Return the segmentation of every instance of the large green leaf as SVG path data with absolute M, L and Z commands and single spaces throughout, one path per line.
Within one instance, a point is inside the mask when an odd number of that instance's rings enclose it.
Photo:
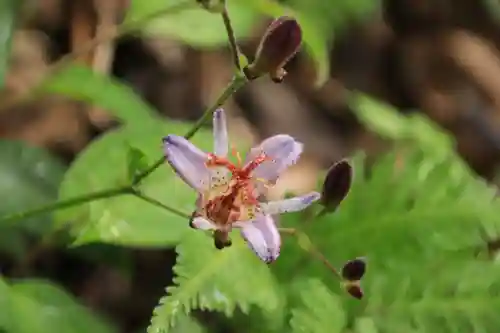
M 93 72 L 89 67 L 78 65 L 74 65 L 65 68 L 59 71 L 44 82 L 41 90 L 45 92 L 59 94 L 79 100 L 87 102 L 105 109 L 120 120 L 124 122 L 137 125 L 147 123 L 158 120 L 158 116 L 154 109 L 138 96 L 130 87 L 116 79 L 102 74 Z
M 187 219 L 131 195 L 121 195 L 88 203 L 59 212 L 56 216 L 59 226 L 70 223 L 78 243 L 97 242 L 105 242 L 124 245 L 149 246 L 171 246 L 176 244 L 188 228 Z M 131 147 L 142 152 L 141 165 L 151 165 L 163 155 L 162 138 L 169 134 L 184 135 L 192 125 L 178 122 L 167 123 L 159 122 L 145 127 L 124 127 L 106 134 L 91 144 L 75 161 L 66 175 L 60 190 L 60 199 L 62 200 L 110 188 L 124 186 L 130 182 L 130 163 L 136 163 L 136 159 L 130 160 Z M 189 214 L 193 211 L 196 193 L 180 180 L 166 162 L 142 182 L 140 189 L 144 194 L 164 204 Z M 206 151 L 212 151 L 212 131 L 201 129 L 192 141 Z
M 41 148 L 31 146 L 19 141 L 0 140 L 0 193 L 2 193 L 2 203 L 0 206 L 0 215 L 6 215 L 22 211 L 42 205 L 52 201 L 57 195 L 57 190 L 65 172 L 66 168 L 62 162 L 48 152 Z M 15 224 L 26 224 L 30 225 L 37 230 L 43 230 L 47 225 L 49 217 L 45 214 L 37 217 L 17 222 Z
M 153 20 L 144 25 L 143 32 L 149 35 L 156 35 L 173 37 L 189 45 L 197 47 L 215 47 L 227 45 L 228 41 L 228 37 L 220 14 L 211 13 L 198 6 L 191 8 Z M 257 13 L 248 9 L 248 7 L 235 0 L 228 0 L 228 8 L 235 33 L 237 38 L 247 37 L 256 23 Z M 140 0 L 132 0 L 130 9 L 127 14 L 126 23 L 136 21 L 153 13 L 161 11 L 180 3 L 187 2 L 184 0 L 169 0 L 171 1 L 157 0 L 144 1 Z
M 59 224 L 71 223 L 78 243 L 95 242 L 106 242 L 125 245 L 156 246 L 167 246 L 175 244 L 187 228 L 187 220 L 144 201 L 132 195 L 123 195 L 95 201 L 62 211 L 56 215 Z M 61 200 L 115 187 L 126 186 L 130 181 L 129 160 L 130 146 L 142 151 L 147 162 L 151 164 L 162 156 L 161 139 L 169 133 L 182 134 L 189 127 L 185 124 L 173 124 L 168 127 L 159 125 L 137 128 L 124 127 L 108 133 L 91 144 L 75 161 L 68 172 L 61 187 L 60 194 Z M 188 213 L 192 211 L 195 198 L 195 193 L 177 177 L 166 163 L 145 180 L 141 189 L 145 194 L 153 196 L 157 200 Z M 208 133 L 202 130 L 196 143 L 212 141 Z
M 148 329 L 148 333 L 164 333 L 169 332 L 171 326 L 175 325 L 178 316 L 188 313 L 193 309 L 211 310 L 223 312 L 227 316 L 231 316 L 237 307 L 246 313 L 250 310 L 250 306 L 256 305 L 267 313 L 274 313 L 279 311 L 282 304 L 279 289 L 268 267 L 258 259 L 241 238 L 236 235 L 233 236 L 233 245 L 223 250 L 214 249 L 213 241 L 206 234 L 197 230 L 190 230 L 183 242 L 176 248 L 179 255 L 174 271 L 176 275 L 174 279 L 175 286 L 167 287 L 168 295 L 162 298 L 159 305 L 155 309 L 151 325 Z
M 74 298 L 52 283 L 40 280 L 24 280 L 8 285 L 5 281 L 0 281 L 1 301 L 2 309 L 0 317 L 0 326 L 9 333 L 46 333 L 53 332 L 76 333 L 92 332 L 97 333 L 109 333 L 116 332 L 112 327 L 96 316 L 83 306 L 77 303 Z
M 16 26 L 17 18 L 19 11 L 23 4 L 23 0 L 0 0 L 0 31 L 3 31 L 0 35 L 0 88 L 3 88 L 5 83 L 5 78 L 11 54 L 10 55 L 13 34 Z

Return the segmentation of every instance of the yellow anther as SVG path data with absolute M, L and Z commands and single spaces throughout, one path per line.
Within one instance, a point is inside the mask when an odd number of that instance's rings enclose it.
M 268 180 L 261 178 L 256 178 L 254 179 L 262 183 L 265 188 L 270 188 L 271 186 L 270 182 Z

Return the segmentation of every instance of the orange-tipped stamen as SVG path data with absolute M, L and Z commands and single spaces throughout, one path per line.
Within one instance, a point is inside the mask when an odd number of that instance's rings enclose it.
M 237 167 L 240 168 L 242 167 L 242 158 L 239 152 L 234 146 L 231 146 L 231 152 L 233 156 L 237 159 Z

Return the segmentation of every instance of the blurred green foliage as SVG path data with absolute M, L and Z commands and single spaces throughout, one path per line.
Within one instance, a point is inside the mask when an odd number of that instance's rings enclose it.
M 9 58 L 13 35 L 17 23 L 16 18 L 25 0 L 0 0 L 0 31 L 2 32 L 0 35 L 0 88 L 3 88 L 5 84 L 6 75 L 9 63 Z
M 364 281 L 365 299 L 359 301 L 349 298 L 329 271 L 301 250 L 294 239 L 284 239 L 281 257 L 272 266 L 266 266 L 254 256 L 237 233 L 233 235 L 234 245 L 222 251 L 215 250 L 211 238 L 189 228 L 185 219 L 128 193 L 92 201 L 57 212 L 51 220 L 47 214 L 26 220 L 1 224 L 0 250 L 24 260 L 25 232 L 43 236 L 67 226 L 76 246 L 91 243 L 109 244 L 133 247 L 176 247 L 179 256 L 174 269 L 176 276 L 154 310 L 148 333 L 173 332 L 207 332 L 190 314 L 196 309 L 217 311 L 234 320 L 234 326 L 241 332 L 367 333 L 436 332 L 496 332 L 500 324 L 500 267 L 477 254 L 485 237 L 498 237 L 500 208 L 495 189 L 480 180 L 456 154 L 452 138 L 423 116 L 401 116 L 396 109 L 354 92 L 349 102 L 360 121 L 381 136 L 395 143 L 392 149 L 370 163 L 361 152 L 351 159 L 356 173 L 351 191 L 336 213 L 312 221 L 305 231 L 316 246 L 336 265 L 357 256 L 367 256 L 369 269 Z M 0 141 L 0 188 L 4 197 L 0 212 L 5 215 L 29 209 L 55 199 L 58 190 L 61 201 L 98 191 L 127 185 L 136 174 L 155 162 L 161 154 L 161 138 L 168 134 L 183 134 L 190 128 L 190 124 L 158 119 L 154 110 L 124 84 L 74 65 L 60 71 L 45 82 L 40 91 L 66 95 L 105 108 L 121 121 L 122 126 L 93 141 L 73 162 L 68 170 L 47 151 L 17 142 Z M 0 282 L 0 328 L 13 333 L 36 332 L 116 332 L 111 326 L 80 304 L 59 287 L 42 280 L 11 280 L 4 277 Z M 374 9 L 376 2 L 343 0 L 332 3 L 317 0 L 307 3 L 295 0 L 278 3 L 265 0 L 229 0 L 229 8 L 238 36 L 243 37 L 249 33 L 257 15 L 278 15 L 293 10 L 303 25 L 306 47 L 317 62 L 321 79 L 328 76 L 328 55 L 332 32 L 350 15 L 360 15 Z M 142 32 L 173 36 L 195 47 L 216 47 L 225 43 L 225 34 L 217 15 L 194 9 L 151 22 Z M 141 193 L 185 212 L 192 212 L 196 195 L 166 167 L 160 167 L 139 185 Z M 133 19 L 168 6 L 168 2 L 134 0 L 128 16 Z M 285 215 L 280 220 L 284 226 L 302 228 L 311 211 Z M 208 151 L 212 140 L 210 131 L 201 129 L 192 141 Z M 94 255 L 94 260 L 113 261 L 108 255 Z
M 320 85 L 325 82 L 330 73 L 329 54 L 334 32 L 343 25 L 346 21 L 360 19 L 378 9 L 378 1 L 368 0 L 336 0 L 332 2 L 323 0 L 312 0 L 308 1 L 296 0 L 277 1 L 269 0 L 227 0 L 229 13 L 232 20 L 237 39 L 244 39 L 250 36 L 257 23 L 260 19 L 285 15 L 292 15 L 300 22 L 303 32 L 305 50 L 315 62 L 317 67 L 317 84 Z M 222 21 L 216 14 L 207 12 L 201 8 L 193 7 L 194 8 L 151 21 L 141 29 L 141 33 L 158 36 L 166 36 L 177 39 L 193 47 L 219 47 L 227 44 L 227 36 Z M 145 1 L 139 0 L 132 0 L 126 22 L 131 22 L 180 3 L 184 3 L 189 0 L 172 0 L 168 1 L 158 0 Z

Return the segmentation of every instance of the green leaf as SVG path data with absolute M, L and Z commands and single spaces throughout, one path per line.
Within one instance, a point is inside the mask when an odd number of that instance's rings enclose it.
M 117 79 L 98 73 L 93 72 L 90 68 L 80 65 L 74 65 L 65 68 L 59 71 L 44 82 L 41 91 L 51 93 L 59 94 L 95 105 L 104 109 L 125 123 L 137 125 L 157 121 L 159 117 L 153 108 L 149 105 L 128 86 Z
M 169 332 L 170 327 L 175 325 L 178 316 L 188 313 L 193 309 L 211 310 L 222 312 L 227 316 L 231 316 L 237 307 L 246 313 L 250 310 L 250 306 L 256 305 L 267 313 L 272 313 L 280 310 L 282 300 L 278 287 L 268 267 L 258 259 L 241 238 L 233 236 L 233 245 L 223 250 L 218 250 L 214 247 L 213 242 L 207 235 L 198 230 L 190 230 L 183 242 L 177 248 L 178 255 L 177 263 L 174 269 L 176 276 L 173 281 L 175 285 L 167 288 L 168 295 L 162 298 L 154 311 L 151 325 L 148 329 L 148 333 L 164 333 Z
M 102 242 L 122 245 L 141 246 L 174 246 L 188 227 L 186 219 L 154 206 L 131 194 L 127 194 L 90 202 L 79 206 L 58 212 L 56 216 L 59 227 L 69 222 L 77 243 Z M 167 127 L 158 124 L 139 128 L 125 127 L 109 132 L 94 142 L 78 156 L 66 175 L 60 190 L 60 199 L 62 200 L 116 187 L 127 186 L 130 182 L 129 159 L 130 145 L 142 152 L 148 165 L 152 164 L 162 156 L 161 139 L 169 133 L 181 134 L 188 129 L 187 124 L 173 124 Z M 140 188 L 142 192 L 153 197 L 157 200 L 189 213 L 194 209 L 195 193 L 176 176 L 166 163 L 145 180 Z M 211 142 L 206 131 L 201 131 L 197 138 L 206 138 L 196 142 Z
M 0 215 L 7 215 L 35 208 L 53 201 L 57 196 L 57 191 L 66 169 L 63 163 L 48 152 L 41 148 L 31 146 L 19 141 L 0 140 L 0 193 L 2 193 L 2 205 L 0 205 Z M 49 214 L 43 214 L 38 216 L 20 221 L 15 221 L 16 225 L 21 226 L 26 229 L 37 234 L 44 233 L 50 226 L 51 219 Z M 12 223 L 8 223 L 1 226 L 4 227 L 12 227 Z
M 465 259 L 457 261 L 433 261 L 426 265 L 416 265 L 409 262 L 400 266 L 398 270 L 393 270 L 377 274 L 365 283 L 367 297 L 363 317 L 372 319 L 372 329 L 359 330 L 360 333 L 370 333 L 375 331 L 374 326 L 381 332 L 393 333 L 400 332 L 441 332 L 445 333 L 464 332 L 496 332 L 500 324 L 500 318 L 498 314 L 500 310 L 500 267 L 490 262 L 483 262 L 470 259 Z
M 133 147 L 129 147 L 128 156 L 128 178 L 131 182 L 141 173 L 148 169 L 148 165 L 147 162 L 146 157 L 143 152 Z
M 5 84 L 5 78 L 11 54 L 11 49 L 12 39 L 16 26 L 17 16 L 22 6 L 23 2 L 22 0 L 0 0 L 0 30 L 2 33 L 0 36 L 0 88 L 3 88 Z
M 173 37 L 191 46 L 198 47 L 218 47 L 227 45 L 228 41 L 228 37 L 220 14 L 212 13 L 198 6 L 196 6 L 158 19 L 152 20 L 145 25 L 141 32 L 149 35 Z M 257 13 L 248 9 L 246 5 L 239 3 L 235 0 L 228 0 L 228 9 L 235 34 L 237 38 L 243 38 L 248 37 L 257 19 Z M 136 21 L 153 13 L 161 11 L 167 8 L 186 1 L 178 0 L 172 0 L 168 1 L 160 0 L 152 0 L 148 1 L 136 0 L 132 0 L 127 14 L 126 23 Z
M 339 333 L 343 332 L 347 320 L 339 297 L 331 292 L 320 280 L 314 279 L 310 279 L 296 287 L 300 292 L 301 305 L 293 308 L 291 312 L 292 316 L 290 323 L 293 333 L 321 333 L 325 332 L 334 333 Z
M 5 282 L 0 280 L 1 300 L 2 309 L 0 317 L 0 326 L 10 333 L 44 333 L 53 332 L 76 333 L 90 332 L 97 333 L 107 333 L 116 332 L 112 327 L 96 316 L 83 306 L 77 303 L 74 298 L 52 283 L 40 280 L 23 280 L 9 285 Z
M 437 155 L 449 154 L 453 151 L 454 141 L 450 135 L 423 115 L 416 115 L 406 116 L 399 113 L 396 108 L 362 94 L 353 94 L 350 99 L 350 104 L 359 120 L 371 130 L 385 138 L 398 141 L 411 141 L 418 144 L 429 153 L 434 153 Z
M 187 220 L 164 209 L 153 205 L 131 194 L 127 194 L 95 201 L 57 212 L 57 228 L 69 223 L 77 244 L 93 242 L 102 242 L 132 246 L 171 246 L 176 245 L 184 233 L 189 229 Z M 66 175 L 60 190 L 60 200 L 72 198 L 94 192 L 130 184 L 129 167 L 131 146 L 142 152 L 146 165 L 152 165 L 163 156 L 162 138 L 169 134 L 184 135 L 192 125 L 173 121 L 167 124 L 160 122 L 152 123 L 146 127 L 123 127 L 113 131 L 96 140 L 79 155 Z M 169 165 L 165 163 L 143 181 L 140 187 L 142 193 L 164 204 L 189 214 L 193 211 L 197 194 L 175 174 Z M 201 129 L 191 141 L 205 151 L 212 151 L 212 131 Z

